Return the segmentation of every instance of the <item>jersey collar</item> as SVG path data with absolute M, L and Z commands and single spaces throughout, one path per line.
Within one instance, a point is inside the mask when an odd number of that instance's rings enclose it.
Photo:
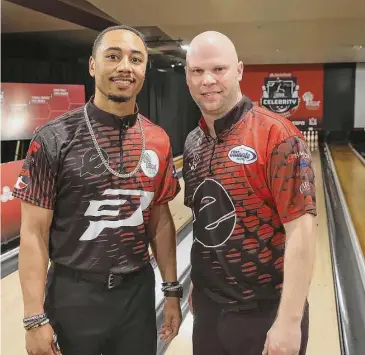
M 251 100 L 247 96 L 243 96 L 241 100 L 224 116 L 214 121 L 214 125 L 215 131 L 217 136 L 225 132 L 225 131 L 229 131 L 232 126 L 236 123 L 252 108 L 253 104 Z M 210 134 L 208 128 L 204 118 L 202 117 L 199 122 L 199 126 L 206 134 Z
M 95 105 L 93 99 L 94 101 L 94 96 L 92 96 L 87 104 L 87 112 L 90 118 L 104 125 L 112 127 L 117 129 L 121 129 L 122 127 L 126 129 L 133 126 L 136 122 L 139 111 L 137 103 L 135 107 L 134 113 L 129 115 L 123 116 L 118 116 L 107 112 L 102 110 Z

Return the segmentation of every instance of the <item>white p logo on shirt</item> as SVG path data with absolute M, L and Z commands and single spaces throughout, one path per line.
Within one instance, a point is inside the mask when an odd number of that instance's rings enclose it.
M 104 191 L 103 195 L 140 195 L 140 205 L 134 213 L 129 218 L 112 221 L 105 220 L 95 221 L 90 221 L 90 224 L 79 240 L 82 241 L 87 241 L 96 239 L 105 228 L 109 228 L 116 229 L 125 226 L 137 226 L 143 224 L 143 216 L 142 212 L 149 206 L 154 196 L 154 192 L 150 192 L 139 190 L 109 189 Z M 110 210 L 106 209 L 99 210 L 103 206 L 121 206 L 128 201 L 124 199 L 112 200 L 105 199 L 107 200 L 91 200 L 89 206 L 84 215 L 96 217 L 104 216 L 117 217 L 119 214 L 119 209 Z

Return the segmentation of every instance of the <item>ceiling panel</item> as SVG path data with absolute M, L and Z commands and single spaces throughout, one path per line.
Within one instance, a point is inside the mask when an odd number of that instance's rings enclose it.
M 7 1 L 1 1 L 1 29 L 2 33 L 31 32 L 59 30 L 71 30 L 84 29 L 84 27 L 62 20 L 12 3 Z
M 173 39 L 182 38 L 187 45 L 195 35 L 207 30 L 217 30 L 229 36 L 236 46 L 240 59 L 249 64 L 281 63 L 348 62 L 365 61 L 365 0 L 309 0 L 305 2 L 297 0 L 283 0 L 270 2 L 266 0 L 188 0 L 184 2 L 137 0 L 130 2 L 122 2 L 107 0 L 87 0 L 92 4 L 108 14 L 112 14 L 117 21 L 133 26 L 156 26 Z M 359 48 L 353 46 L 363 46 Z
M 89 3 L 107 14 L 118 22 L 138 28 L 150 40 L 158 36 L 163 40 L 180 39 L 187 45 L 195 35 L 207 30 L 217 30 L 229 36 L 235 44 L 240 60 L 247 64 L 333 62 L 365 62 L 365 0 L 309 0 L 305 2 L 296 0 L 281 0 L 276 2 L 264 0 L 193 0 L 186 0 L 188 3 L 167 1 L 136 0 L 132 2 L 126 2 L 107 0 L 88 0 Z M 85 43 L 93 40 L 97 33 L 80 26 L 23 7 L 6 1 L 2 1 L 2 32 L 20 32 L 53 31 L 54 35 L 60 36 L 65 38 L 69 35 L 73 42 L 80 40 Z M 177 43 L 162 42 L 149 44 L 151 48 L 158 48 L 157 52 L 184 57 L 184 51 L 176 52 L 179 47 Z M 73 0 L 62 0 L 71 4 Z M 76 0 L 81 4 L 84 0 Z M 18 19 L 28 19 L 23 21 Z
M 128 2 L 105 0 L 87 0 L 106 13 L 113 13 L 113 17 L 120 21 L 138 26 L 147 25 L 171 25 L 214 24 L 232 22 L 243 22 L 290 21 L 353 18 L 363 18 L 365 11 L 365 0 L 308 0 L 304 2 L 300 0 L 281 0 L 277 1 L 257 0 L 206 0 L 164 1 L 136 0 Z

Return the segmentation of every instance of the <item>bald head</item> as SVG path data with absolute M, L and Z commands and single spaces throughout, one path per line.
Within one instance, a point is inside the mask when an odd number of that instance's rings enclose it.
M 188 63 L 191 59 L 193 62 L 195 58 L 217 58 L 223 55 L 228 62 L 233 63 L 238 63 L 238 58 L 236 50 L 234 45 L 230 39 L 225 35 L 219 32 L 213 31 L 206 31 L 196 36 L 190 43 L 189 48 L 186 55 L 186 60 Z
M 213 31 L 207 31 L 196 36 L 191 42 L 186 57 L 186 75 L 188 87 L 193 98 L 200 108 L 204 116 L 213 119 L 220 117 L 226 113 L 235 106 L 242 96 L 239 83 L 242 78 L 243 68 L 243 63 L 238 61 L 237 53 L 234 45 L 228 37 L 221 33 Z

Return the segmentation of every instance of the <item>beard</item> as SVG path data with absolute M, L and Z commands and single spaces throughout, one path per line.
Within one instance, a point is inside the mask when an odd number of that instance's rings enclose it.
M 131 100 L 132 96 L 122 95 L 117 95 L 109 93 L 108 93 L 101 88 L 101 87 L 97 85 L 97 89 L 110 101 L 117 103 L 123 103 L 127 102 Z
M 112 101 L 116 103 L 121 103 L 128 102 L 131 98 L 131 96 L 119 95 L 108 94 L 107 96 L 108 100 Z

